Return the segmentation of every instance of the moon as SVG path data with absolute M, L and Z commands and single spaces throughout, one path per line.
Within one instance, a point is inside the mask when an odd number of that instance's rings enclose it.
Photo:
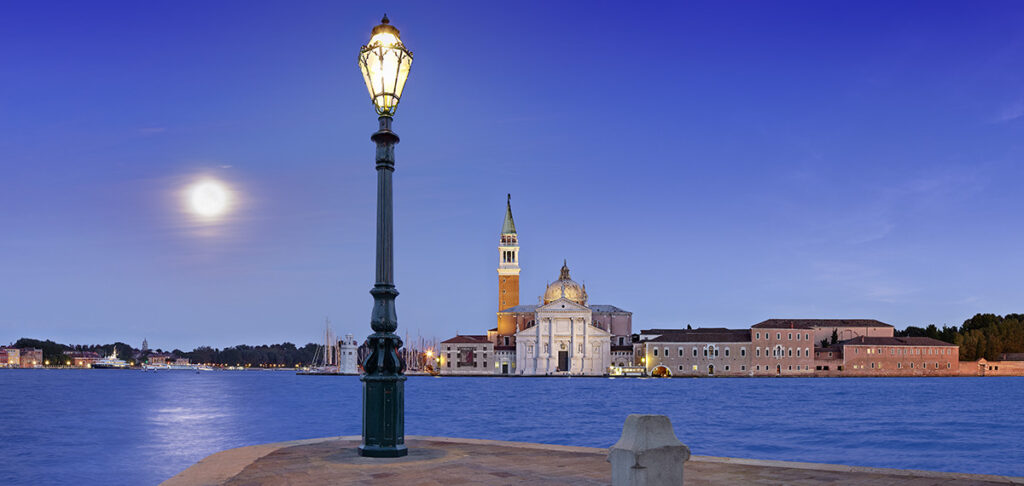
M 211 218 L 219 216 L 225 213 L 228 209 L 231 197 L 229 190 L 223 184 L 218 181 L 212 180 L 203 180 L 193 185 L 188 191 L 188 198 L 191 210 L 196 214 L 202 217 Z

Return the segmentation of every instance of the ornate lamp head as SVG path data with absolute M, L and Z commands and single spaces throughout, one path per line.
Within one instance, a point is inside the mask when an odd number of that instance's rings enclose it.
M 360 49 L 358 61 L 364 79 L 377 113 L 382 116 L 392 116 L 395 112 L 410 71 L 413 55 L 401 42 L 398 29 L 391 25 L 385 14 L 380 24 L 372 29 L 370 41 Z

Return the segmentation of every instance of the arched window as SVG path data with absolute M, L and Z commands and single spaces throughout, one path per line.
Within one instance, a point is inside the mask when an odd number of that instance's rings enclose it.
M 654 356 L 658 356 L 658 348 L 654 347 L 656 348 L 653 348 L 653 354 Z

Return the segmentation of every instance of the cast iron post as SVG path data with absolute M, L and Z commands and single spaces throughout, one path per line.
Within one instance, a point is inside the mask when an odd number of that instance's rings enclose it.
M 398 351 L 402 345 L 402 341 L 394 332 L 397 328 L 395 299 L 398 294 L 393 280 L 393 233 L 392 174 L 394 170 L 394 146 L 400 139 L 391 129 L 392 116 L 384 115 L 379 117 L 379 130 L 370 137 L 376 145 L 377 195 L 376 281 L 371 293 L 374 300 L 371 323 L 374 333 L 368 337 L 369 353 L 363 364 L 364 372 L 360 379 L 363 383 L 362 428 L 362 443 L 358 449 L 362 456 L 377 457 L 398 457 L 407 455 L 408 451 L 404 443 L 404 401 L 405 363 L 400 359 Z

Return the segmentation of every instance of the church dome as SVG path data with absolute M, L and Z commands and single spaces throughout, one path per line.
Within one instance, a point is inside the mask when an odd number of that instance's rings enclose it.
M 567 263 L 563 261 L 563 266 L 560 273 L 559 279 L 548 285 L 543 297 L 544 305 L 563 297 L 580 305 L 586 306 L 587 296 L 585 286 L 581 286 L 570 278 Z

